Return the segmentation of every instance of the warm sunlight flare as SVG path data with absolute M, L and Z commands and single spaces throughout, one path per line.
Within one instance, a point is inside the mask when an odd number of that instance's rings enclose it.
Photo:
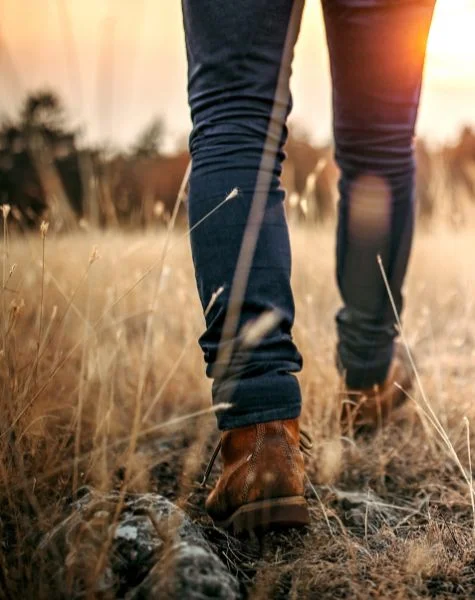
M 428 76 L 440 83 L 445 83 L 451 85 L 455 84 L 469 87 L 474 85 L 475 77 L 475 46 L 473 37 L 475 21 L 475 4 L 470 0 L 453 0 L 447 1 L 440 0 L 434 18 L 428 46 Z
M 186 66 L 180 1 L 176 0 L 123 0 L 114 4 L 103 0 L 59 0 L 43 3 L 26 0 L 4 0 L 0 5 L 0 75 L 2 83 L 0 113 L 13 114 L 27 90 L 47 86 L 61 92 L 73 117 L 85 125 L 91 139 L 108 139 L 122 145 L 129 143 L 138 130 L 156 114 L 167 120 L 167 146 L 172 148 L 186 139 L 190 125 L 186 96 Z M 429 42 L 423 97 L 419 114 L 418 133 L 435 141 L 454 139 L 463 124 L 475 123 L 475 45 L 472 40 L 475 29 L 475 0 L 438 0 Z M 294 96 L 293 122 L 309 133 L 313 139 L 323 142 L 331 138 L 331 101 L 326 45 L 320 0 L 307 0 L 301 32 L 296 52 L 292 85 Z

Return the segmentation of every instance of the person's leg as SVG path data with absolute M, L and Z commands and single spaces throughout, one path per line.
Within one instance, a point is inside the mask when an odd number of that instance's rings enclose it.
M 425 51 L 435 0 L 323 0 L 333 86 L 335 156 L 341 171 L 337 255 L 337 279 L 344 305 L 337 315 L 338 342 L 337 353 L 340 369 L 345 373 L 347 387 L 357 389 L 367 388 L 385 381 L 392 358 L 394 342 L 396 336 L 395 321 L 377 259 L 380 254 L 398 311 L 402 310 L 402 287 L 411 247 L 414 213 L 413 176 L 414 172 L 413 137 L 421 87 Z
M 213 378 L 213 402 L 232 402 L 232 408 L 218 414 L 218 426 L 223 430 L 280 419 L 292 419 L 300 415 L 301 399 L 298 383 L 293 373 L 300 370 L 302 361 L 290 335 L 295 313 L 290 283 L 290 248 L 283 202 L 284 196 L 279 179 L 283 157 L 282 147 L 286 136 L 285 119 L 290 109 L 290 97 L 288 89 L 292 55 L 301 15 L 303 0 L 239 0 L 182 0 L 188 63 L 188 90 L 193 126 L 190 143 L 192 159 L 189 194 L 189 218 L 192 229 L 191 242 L 197 283 L 203 310 L 207 307 L 216 291 L 223 288 L 206 316 L 206 331 L 200 340 L 207 364 L 207 374 Z M 235 273 L 246 227 L 251 226 L 249 216 L 261 165 L 268 176 L 269 191 L 263 188 L 265 207 L 243 301 L 230 309 L 239 315 L 237 331 L 223 336 Z M 243 327 L 270 310 L 278 311 L 279 323 L 251 352 L 242 342 Z M 272 115 L 270 145 L 278 152 L 269 158 L 263 151 Z M 238 188 L 238 195 L 207 216 L 234 188 Z M 282 73 L 277 110 L 273 110 L 279 74 Z M 283 53 L 287 36 L 291 52 Z M 288 34 L 293 5 L 293 30 Z M 232 344 L 229 361 L 226 350 Z M 266 188 L 265 176 L 259 184 Z

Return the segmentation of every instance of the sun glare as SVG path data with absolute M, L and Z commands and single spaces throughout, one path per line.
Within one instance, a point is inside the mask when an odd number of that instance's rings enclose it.
M 475 76 L 475 46 L 473 38 L 475 27 L 475 3 L 464 0 L 440 0 L 439 4 L 436 9 L 429 39 L 428 48 L 428 76 L 433 80 L 449 84 L 473 84 Z

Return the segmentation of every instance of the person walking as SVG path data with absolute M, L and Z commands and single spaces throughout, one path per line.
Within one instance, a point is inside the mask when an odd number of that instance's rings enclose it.
M 301 448 L 309 443 L 300 430 L 301 393 L 295 373 L 302 369 L 302 358 L 292 338 L 294 303 L 290 282 L 291 254 L 280 179 L 291 101 L 289 85 L 294 48 L 298 35 L 305 0 L 182 0 L 188 68 L 188 95 L 193 126 L 189 144 L 192 162 L 189 184 L 189 215 L 192 253 L 199 296 L 205 313 L 206 329 L 200 340 L 212 385 L 213 403 L 229 407 L 217 412 L 223 470 L 205 505 L 216 525 L 237 531 L 273 526 L 306 525 L 310 519 L 304 495 L 304 466 Z M 332 79 L 335 158 L 340 170 L 337 239 L 337 281 L 343 304 L 336 316 L 337 335 L 336 362 L 347 389 L 347 401 L 342 403 L 342 421 L 364 426 L 386 418 L 406 397 L 393 383 L 410 386 L 410 377 L 397 346 L 395 320 L 376 257 L 380 256 L 398 312 L 403 308 L 402 286 L 410 253 L 414 219 L 414 170 L 413 139 L 421 88 L 426 45 L 436 0 L 322 0 Z M 251 331 L 267 320 L 269 324 L 260 338 L 252 341 Z

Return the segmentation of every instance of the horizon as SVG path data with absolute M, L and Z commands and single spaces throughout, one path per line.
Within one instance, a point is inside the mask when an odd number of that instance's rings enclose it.
M 111 2 L 55 0 L 42 7 L 33 6 L 26 0 L 5 0 L 0 7 L 0 32 L 1 38 L 0 71 L 5 82 L 5 93 L 0 100 L 0 114 L 14 117 L 25 94 L 47 86 L 57 92 L 63 100 L 72 123 L 86 127 L 86 143 L 109 143 L 120 149 L 130 145 L 142 129 L 155 117 L 163 118 L 166 128 L 165 149 L 170 150 L 183 144 L 191 126 L 186 98 L 186 65 L 180 3 L 149 0 L 122 0 L 113 7 Z M 470 32 L 475 26 L 475 5 L 469 0 L 439 0 L 429 42 L 424 85 L 417 130 L 418 135 L 433 144 L 449 143 L 457 138 L 462 127 L 475 125 L 475 49 L 472 45 Z M 319 144 L 331 142 L 331 96 L 327 52 L 320 4 L 307 2 L 301 33 L 297 46 L 292 83 L 294 106 L 289 123 L 306 132 L 313 143 Z

